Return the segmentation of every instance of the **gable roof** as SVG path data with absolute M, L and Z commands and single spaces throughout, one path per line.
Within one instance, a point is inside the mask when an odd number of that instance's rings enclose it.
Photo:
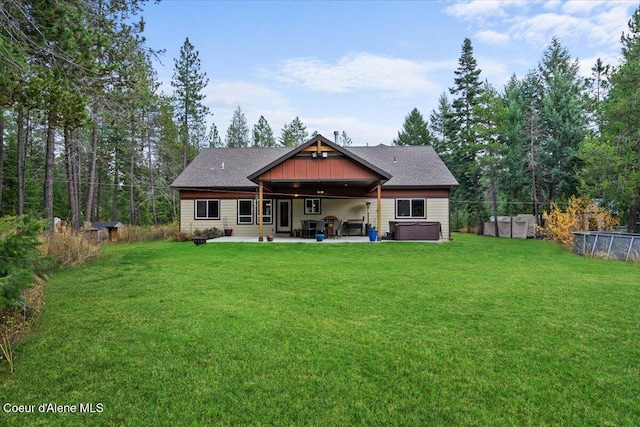
M 204 149 L 198 155 L 171 185 L 172 188 L 181 189 L 236 188 L 257 188 L 257 184 L 250 179 L 294 156 L 302 150 L 317 142 L 317 136 L 301 146 L 294 148 L 283 147 L 267 148 L 222 148 Z M 348 157 L 375 171 L 387 180 L 382 187 L 453 187 L 459 184 L 431 146 L 392 146 L 380 145 L 376 146 L 340 147 L 320 135 L 321 141 Z
M 307 142 L 293 149 L 285 155 L 250 175 L 247 178 L 254 182 L 260 175 L 291 158 L 310 147 L 318 143 L 330 148 L 340 153 L 346 157 L 369 169 L 386 180 L 390 179 L 391 175 L 377 166 L 357 156 L 352 152 L 336 144 L 319 134 L 308 141 Z

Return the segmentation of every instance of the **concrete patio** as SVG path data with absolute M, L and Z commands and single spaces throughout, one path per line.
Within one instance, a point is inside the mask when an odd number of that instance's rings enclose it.
M 239 242 L 262 243 L 306 243 L 321 244 L 328 243 L 326 244 L 343 243 L 379 243 L 377 242 L 370 242 L 368 236 L 344 236 L 340 238 L 325 238 L 322 242 L 318 242 L 315 238 L 305 238 L 293 237 L 286 235 L 275 235 L 273 242 L 268 242 L 265 235 L 263 242 L 259 242 L 257 236 L 226 236 L 214 239 L 207 240 L 207 243 L 220 243 Z

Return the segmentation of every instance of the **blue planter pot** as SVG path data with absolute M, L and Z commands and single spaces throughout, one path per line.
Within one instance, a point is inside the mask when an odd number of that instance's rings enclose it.
M 377 241 L 377 230 L 369 230 L 368 234 L 369 238 L 370 241 L 373 242 Z
M 322 242 L 323 241 L 325 236 L 323 235 L 325 234 L 316 234 L 316 239 L 318 242 Z

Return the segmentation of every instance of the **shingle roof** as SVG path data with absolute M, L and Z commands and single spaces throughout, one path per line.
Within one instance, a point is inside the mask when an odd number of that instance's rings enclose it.
M 171 186 L 175 188 L 206 188 L 210 187 L 223 188 L 252 188 L 258 186 L 247 177 L 289 153 L 293 148 L 278 147 L 276 148 L 224 148 L 204 149 L 176 179 Z M 387 146 L 382 144 L 377 146 L 344 147 L 349 151 L 378 168 L 389 173 L 392 177 L 382 186 L 387 187 L 403 186 L 436 187 L 448 187 L 455 186 L 459 184 L 431 146 Z

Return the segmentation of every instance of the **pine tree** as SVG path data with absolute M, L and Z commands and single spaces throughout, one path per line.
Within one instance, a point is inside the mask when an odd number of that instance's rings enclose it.
M 445 157 L 447 157 L 451 154 L 452 142 L 454 135 L 454 128 L 452 106 L 448 99 L 446 92 L 443 92 L 438 99 L 438 107 L 430 113 L 429 127 L 433 148 L 446 163 Z
M 208 148 L 218 148 L 223 146 L 219 133 L 217 126 L 213 122 L 212 124 L 209 133 L 207 137 L 208 144 Z
M 202 92 L 209 82 L 205 72 L 201 72 L 201 63 L 198 52 L 190 42 L 188 36 L 180 50 L 180 57 L 175 59 L 174 72 L 171 84 L 174 88 L 174 96 L 176 104 L 176 109 L 181 127 L 182 155 L 183 170 L 194 154 L 198 139 L 193 137 L 193 128 L 202 128 L 209 110 L 202 102 L 205 96 Z
M 393 140 L 393 144 L 399 146 L 411 146 L 430 145 L 431 139 L 428 128 L 428 125 L 425 121 L 422 115 L 416 107 L 405 117 L 402 130 L 398 132 L 398 137 Z
M 342 131 L 341 135 L 340 136 L 340 140 L 339 142 L 341 146 L 348 147 L 352 145 L 353 143 L 351 138 L 347 135 L 346 131 Z
M 227 147 L 245 148 L 249 146 L 249 130 L 246 118 L 240 106 L 234 111 L 229 128 L 227 129 L 226 142 Z
M 483 207 L 484 197 L 480 181 L 481 172 L 477 162 L 478 154 L 482 148 L 475 132 L 477 121 L 475 114 L 475 109 L 482 92 L 482 88 L 479 78 L 481 70 L 477 68 L 477 62 L 473 55 L 473 49 L 470 39 L 466 38 L 463 43 L 462 52 L 458 62 L 458 67 L 455 71 L 454 87 L 449 89 L 454 98 L 452 102 L 452 116 L 453 132 L 452 145 L 449 149 L 452 154 L 448 157 L 450 169 L 461 185 L 453 191 L 453 200 L 466 209 L 469 228 L 475 221 L 478 233 L 482 233 L 483 217 L 485 213 Z
M 307 140 L 308 134 L 305 127 L 297 115 L 290 124 L 285 124 L 282 130 L 280 138 L 280 142 L 282 146 L 289 147 L 296 147 L 303 144 Z
M 272 147 L 276 146 L 276 142 L 271 128 L 264 116 L 260 116 L 258 123 L 254 125 L 253 132 L 253 147 Z

